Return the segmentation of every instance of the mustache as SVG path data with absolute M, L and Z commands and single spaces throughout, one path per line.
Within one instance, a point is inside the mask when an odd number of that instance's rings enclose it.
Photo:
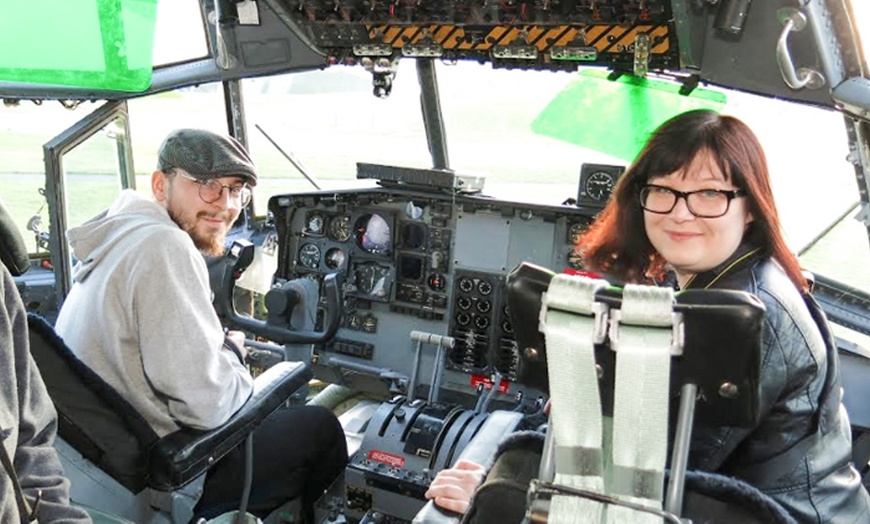
M 217 219 L 221 220 L 226 223 L 230 224 L 230 214 L 227 212 L 217 212 L 199 211 L 196 216 L 198 218 L 202 218 Z

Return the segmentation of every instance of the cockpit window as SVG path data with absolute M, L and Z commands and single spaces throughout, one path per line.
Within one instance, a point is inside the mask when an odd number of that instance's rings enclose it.
M 243 80 L 249 148 L 261 174 L 254 194 L 255 214 L 264 216 L 269 196 L 301 190 L 346 188 L 355 183 L 358 162 L 425 168 L 432 168 L 420 106 L 420 90 L 413 60 L 400 61 L 391 96 L 379 99 L 373 95 L 372 76 L 361 67 L 336 66 L 325 70 Z
M 154 44 L 153 63 L 155 68 L 202 58 L 208 56 L 207 38 L 199 0 L 160 0 L 157 15 Z
M 42 2 L 0 2 L 0 49 L 16 51 L 0 53 L 0 81 L 137 92 L 147 89 L 151 84 L 153 68 L 199 59 L 209 56 L 209 48 L 199 0 L 140 0 L 133 2 L 105 2 L 101 0 L 84 0 L 76 3 L 76 9 L 47 9 Z
M 47 9 L 45 2 L 0 2 L 0 50 L 0 80 L 4 81 L 93 88 L 135 92 L 146 90 L 151 83 L 155 21 L 157 16 L 157 0 L 108 3 L 97 0 L 83 0 L 75 3 L 75 8 Z
M 581 164 L 590 163 L 626 165 L 631 162 L 653 129 L 670 117 L 687 110 L 703 108 L 722 110 L 727 98 L 722 92 L 700 87 L 687 96 L 679 93 L 680 84 L 653 79 L 639 79 L 626 76 L 609 78 L 609 72 L 599 69 L 583 69 L 579 72 L 540 72 L 532 75 L 525 71 L 494 69 L 490 65 L 463 62 L 451 65 L 440 63 L 437 69 L 451 168 L 462 174 L 487 176 L 486 189 L 497 192 L 499 197 L 531 198 L 538 203 L 557 204 L 576 194 Z
M 556 205 L 578 196 L 583 164 L 629 165 L 635 152 L 631 145 L 653 128 L 656 120 L 696 107 L 710 108 L 742 119 L 758 134 L 767 154 L 775 196 L 788 243 L 806 269 L 870 291 L 870 254 L 865 227 L 856 219 L 858 194 L 852 165 L 846 161 L 848 140 L 839 112 L 706 85 L 696 87 L 698 97 L 679 94 L 679 85 L 650 77 L 639 92 L 626 90 L 626 85 L 597 71 L 563 72 L 536 72 L 499 69 L 470 62 L 449 63 L 435 62 L 450 168 L 462 175 L 485 176 L 484 193 L 498 198 Z M 372 96 L 371 76 L 360 68 L 335 66 L 326 70 L 244 81 L 250 148 L 262 175 L 255 194 L 256 215 L 263 216 L 270 195 L 313 189 L 300 170 L 325 189 L 348 187 L 356 175 L 356 161 L 422 168 L 433 167 L 419 106 L 420 90 L 412 60 L 400 63 L 392 94 L 385 100 Z

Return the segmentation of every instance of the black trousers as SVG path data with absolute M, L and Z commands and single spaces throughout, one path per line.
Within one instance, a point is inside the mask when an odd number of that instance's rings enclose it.
M 310 520 L 313 516 L 313 504 L 338 475 L 342 474 L 347 461 L 346 440 L 340 424 L 331 411 L 321 407 L 302 406 L 280 409 L 268 417 L 254 433 L 253 446 L 253 480 L 248 511 L 262 518 L 291 499 L 302 497 L 303 514 Z M 197 518 L 211 518 L 239 507 L 244 483 L 245 453 L 243 444 L 230 452 L 207 472 L 203 494 L 194 511 Z

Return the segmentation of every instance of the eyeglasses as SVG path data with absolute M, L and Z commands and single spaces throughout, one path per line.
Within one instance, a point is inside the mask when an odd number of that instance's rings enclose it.
M 251 199 L 252 195 L 252 190 L 247 184 L 229 185 L 223 185 L 217 179 L 201 180 L 185 173 L 177 173 L 198 185 L 199 193 L 200 198 L 205 202 L 210 204 L 215 202 L 221 198 L 224 189 L 228 190 L 231 203 L 240 208 L 247 206 Z
M 699 218 L 716 218 L 724 215 L 729 211 L 731 199 L 746 196 L 745 191 L 740 189 L 732 190 L 706 189 L 687 192 L 683 192 L 659 185 L 650 184 L 642 187 L 640 191 L 640 205 L 644 210 L 658 214 L 667 214 L 671 212 L 680 198 L 684 199 L 690 213 Z

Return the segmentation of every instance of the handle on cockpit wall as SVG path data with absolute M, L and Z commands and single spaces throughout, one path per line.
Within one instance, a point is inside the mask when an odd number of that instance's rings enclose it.
M 288 344 L 303 344 L 324 342 L 333 338 L 338 329 L 341 315 L 340 277 L 337 273 L 324 276 L 322 290 L 326 298 L 327 324 L 323 331 L 296 331 L 273 325 L 237 313 L 232 300 L 236 281 L 253 260 L 255 246 L 248 240 L 236 240 L 228 251 L 221 276 L 220 289 L 215 298 L 214 304 L 219 316 L 233 327 L 250 331 L 277 343 Z
M 225 0 L 219 0 L 214 3 L 213 19 L 215 30 L 215 45 L 216 51 L 215 62 L 218 67 L 224 70 L 228 70 L 236 66 L 238 59 L 234 56 L 235 46 L 235 34 L 232 28 L 238 24 L 238 17 L 233 15 L 234 11 L 229 1 Z
M 791 88 L 797 90 L 806 87 L 810 89 L 819 89 L 825 85 L 825 78 L 821 73 L 811 68 L 803 67 L 795 70 L 794 63 L 788 45 L 788 38 L 791 33 L 803 31 L 807 24 L 807 18 L 802 12 L 795 8 L 788 7 L 777 10 L 777 15 L 780 22 L 784 27 L 777 42 L 776 51 L 776 60 L 785 83 Z

